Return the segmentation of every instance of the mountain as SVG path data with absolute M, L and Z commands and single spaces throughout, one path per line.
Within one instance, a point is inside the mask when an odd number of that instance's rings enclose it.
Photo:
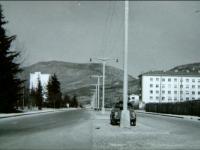
M 92 95 L 91 89 L 92 89 L 96 88 L 90 84 L 94 84 L 98 83 L 96 78 L 92 78 L 91 75 L 102 75 L 102 64 L 92 63 L 78 64 L 80 63 L 73 63 L 57 61 L 49 61 L 47 62 L 40 62 L 23 68 L 24 70 L 21 75 L 21 78 L 27 80 L 26 85 L 28 88 L 29 86 L 29 79 L 30 73 L 38 72 L 50 74 L 56 74 L 61 84 L 62 93 L 67 94 L 71 96 L 75 94 L 79 97 L 79 101 L 83 102 L 84 103 L 89 103 Z M 123 70 L 110 66 L 106 66 L 105 81 L 105 88 L 106 86 L 105 94 L 106 102 L 104 103 L 111 103 L 117 99 L 118 97 L 122 98 L 123 76 Z M 137 89 L 138 80 L 129 75 L 129 85 L 131 92 L 135 92 L 133 91 Z
M 200 73 L 200 63 L 190 63 L 192 64 L 187 64 L 178 66 L 171 69 L 169 71 L 184 72 L 190 73 L 188 72 L 193 73 Z

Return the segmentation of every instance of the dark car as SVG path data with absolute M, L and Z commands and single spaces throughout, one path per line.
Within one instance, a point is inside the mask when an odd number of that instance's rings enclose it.
M 110 121 L 111 125 L 116 125 L 120 124 L 121 112 L 123 109 L 123 102 L 120 101 L 120 102 L 114 104 L 114 106 L 111 111 L 110 117 Z M 130 103 L 128 103 L 128 109 L 130 113 L 130 125 L 132 126 L 136 126 L 136 114 L 134 110 L 133 105 Z

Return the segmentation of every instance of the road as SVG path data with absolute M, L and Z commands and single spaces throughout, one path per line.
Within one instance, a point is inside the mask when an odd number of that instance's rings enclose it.
M 59 149 L 67 150 L 65 149 L 71 150 L 75 149 L 90 150 L 92 145 L 92 132 L 91 116 L 89 112 L 81 110 L 74 110 L 72 111 L 60 112 L 44 114 L 19 117 L 14 118 L 0 119 L 0 149 L 3 150 L 11 149 L 20 150 L 61 150 Z
M 118 150 L 116 149 L 131 150 L 138 149 L 142 150 L 146 149 L 150 150 L 159 149 L 186 149 L 184 150 L 193 149 L 200 150 L 200 121 L 182 120 L 184 119 L 139 113 L 137 115 L 137 126 L 129 129 L 123 129 L 118 126 L 111 126 L 109 123 L 109 113 L 106 113 L 104 116 L 99 113 L 95 113 L 91 111 L 83 110 L 74 110 L 72 111 L 66 111 L 36 115 L 24 116 L 14 118 L 0 119 L 0 149 L 3 150 L 76 150 L 91 150 L 95 149 Z M 99 115 L 101 117 L 95 117 Z
M 137 113 L 137 123 L 136 127 L 132 127 L 129 129 L 122 129 L 118 126 L 113 126 L 109 125 L 109 119 L 105 120 L 103 118 L 96 121 L 97 126 L 101 127 L 101 129 L 92 131 L 95 136 L 93 148 L 99 150 L 167 150 L 192 150 L 190 149 L 196 150 L 200 150 L 200 121 L 196 121 L 186 120 L 178 118 L 174 118 L 165 116 L 155 115 L 143 113 Z M 100 119 L 101 115 L 98 115 Z

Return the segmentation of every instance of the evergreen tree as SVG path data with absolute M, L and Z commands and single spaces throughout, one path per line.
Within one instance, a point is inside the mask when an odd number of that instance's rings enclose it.
M 68 104 L 70 107 L 71 101 L 70 96 L 66 94 L 64 97 L 63 104 L 63 105 L 65 108 Z
M 36 105 L 36 90 L 32 87 L 30 91 L 29 97 L 30 99 L 30 105 L 31 107 Z
M 47 86 L 47 99 L 49 103 L 50 107 L 56 108 L 60 108 L 62 104 L 62 96 L 60 86 L 60 82 L 58 80 L 56 75 L 54 74 L 50 79 Z
M 71 103 L 71 106 L 77 108 L 78 106 L 78 101 L 76 95 L 74 95 Z
M 15 111 L 15 107 L 17 103 L 20 99 L 22 94 L 22 85 L 23 81 L 18 78 L 17 75 L 22 71 L 19 64 L 15 62 L 16 58 L 19 56 L 19 52 L 11 51 L 10 52 L 10 47 L 13 40 L 15 40 L 16 36 L 7 36 L 6 33 L 4 26 L 7 22 L 4 19 L 3 13 L 1 5 L 0 6 L 0 112 L 11 112 Z
M 42 87 L 40 79 L 38 77 L 38 85 L 36 89 L 36 105 L 38 106 L 38 110 L 41 110 L 42 109 L 43 97 Z

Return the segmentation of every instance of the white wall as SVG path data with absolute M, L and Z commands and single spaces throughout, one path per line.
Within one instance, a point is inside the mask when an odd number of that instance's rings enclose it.
M 177 76 L 160 76 L 156 75 L 158 76 L 142 76 L 142 101 L 146 102 L 144 103 L 155 102 L 176 102 L 188 100 L 195 100 L 200 99 L 200 77 L 196 77 L 184 76 L 185 77 Z
M 46 95 L 45 94 L 46 90 L 46 86 L 47 86 L 49 80 L 50 74 L 41 74 L 41 72 L 36 72 L 34 73 L 30 73 L 30 82 L 29 89 L 35 88 L 34 89 L 38 86 L 38 77 L 40 79 L 43 90 L 43 94 L 45 95 L 43 95 L 46 100 Z

